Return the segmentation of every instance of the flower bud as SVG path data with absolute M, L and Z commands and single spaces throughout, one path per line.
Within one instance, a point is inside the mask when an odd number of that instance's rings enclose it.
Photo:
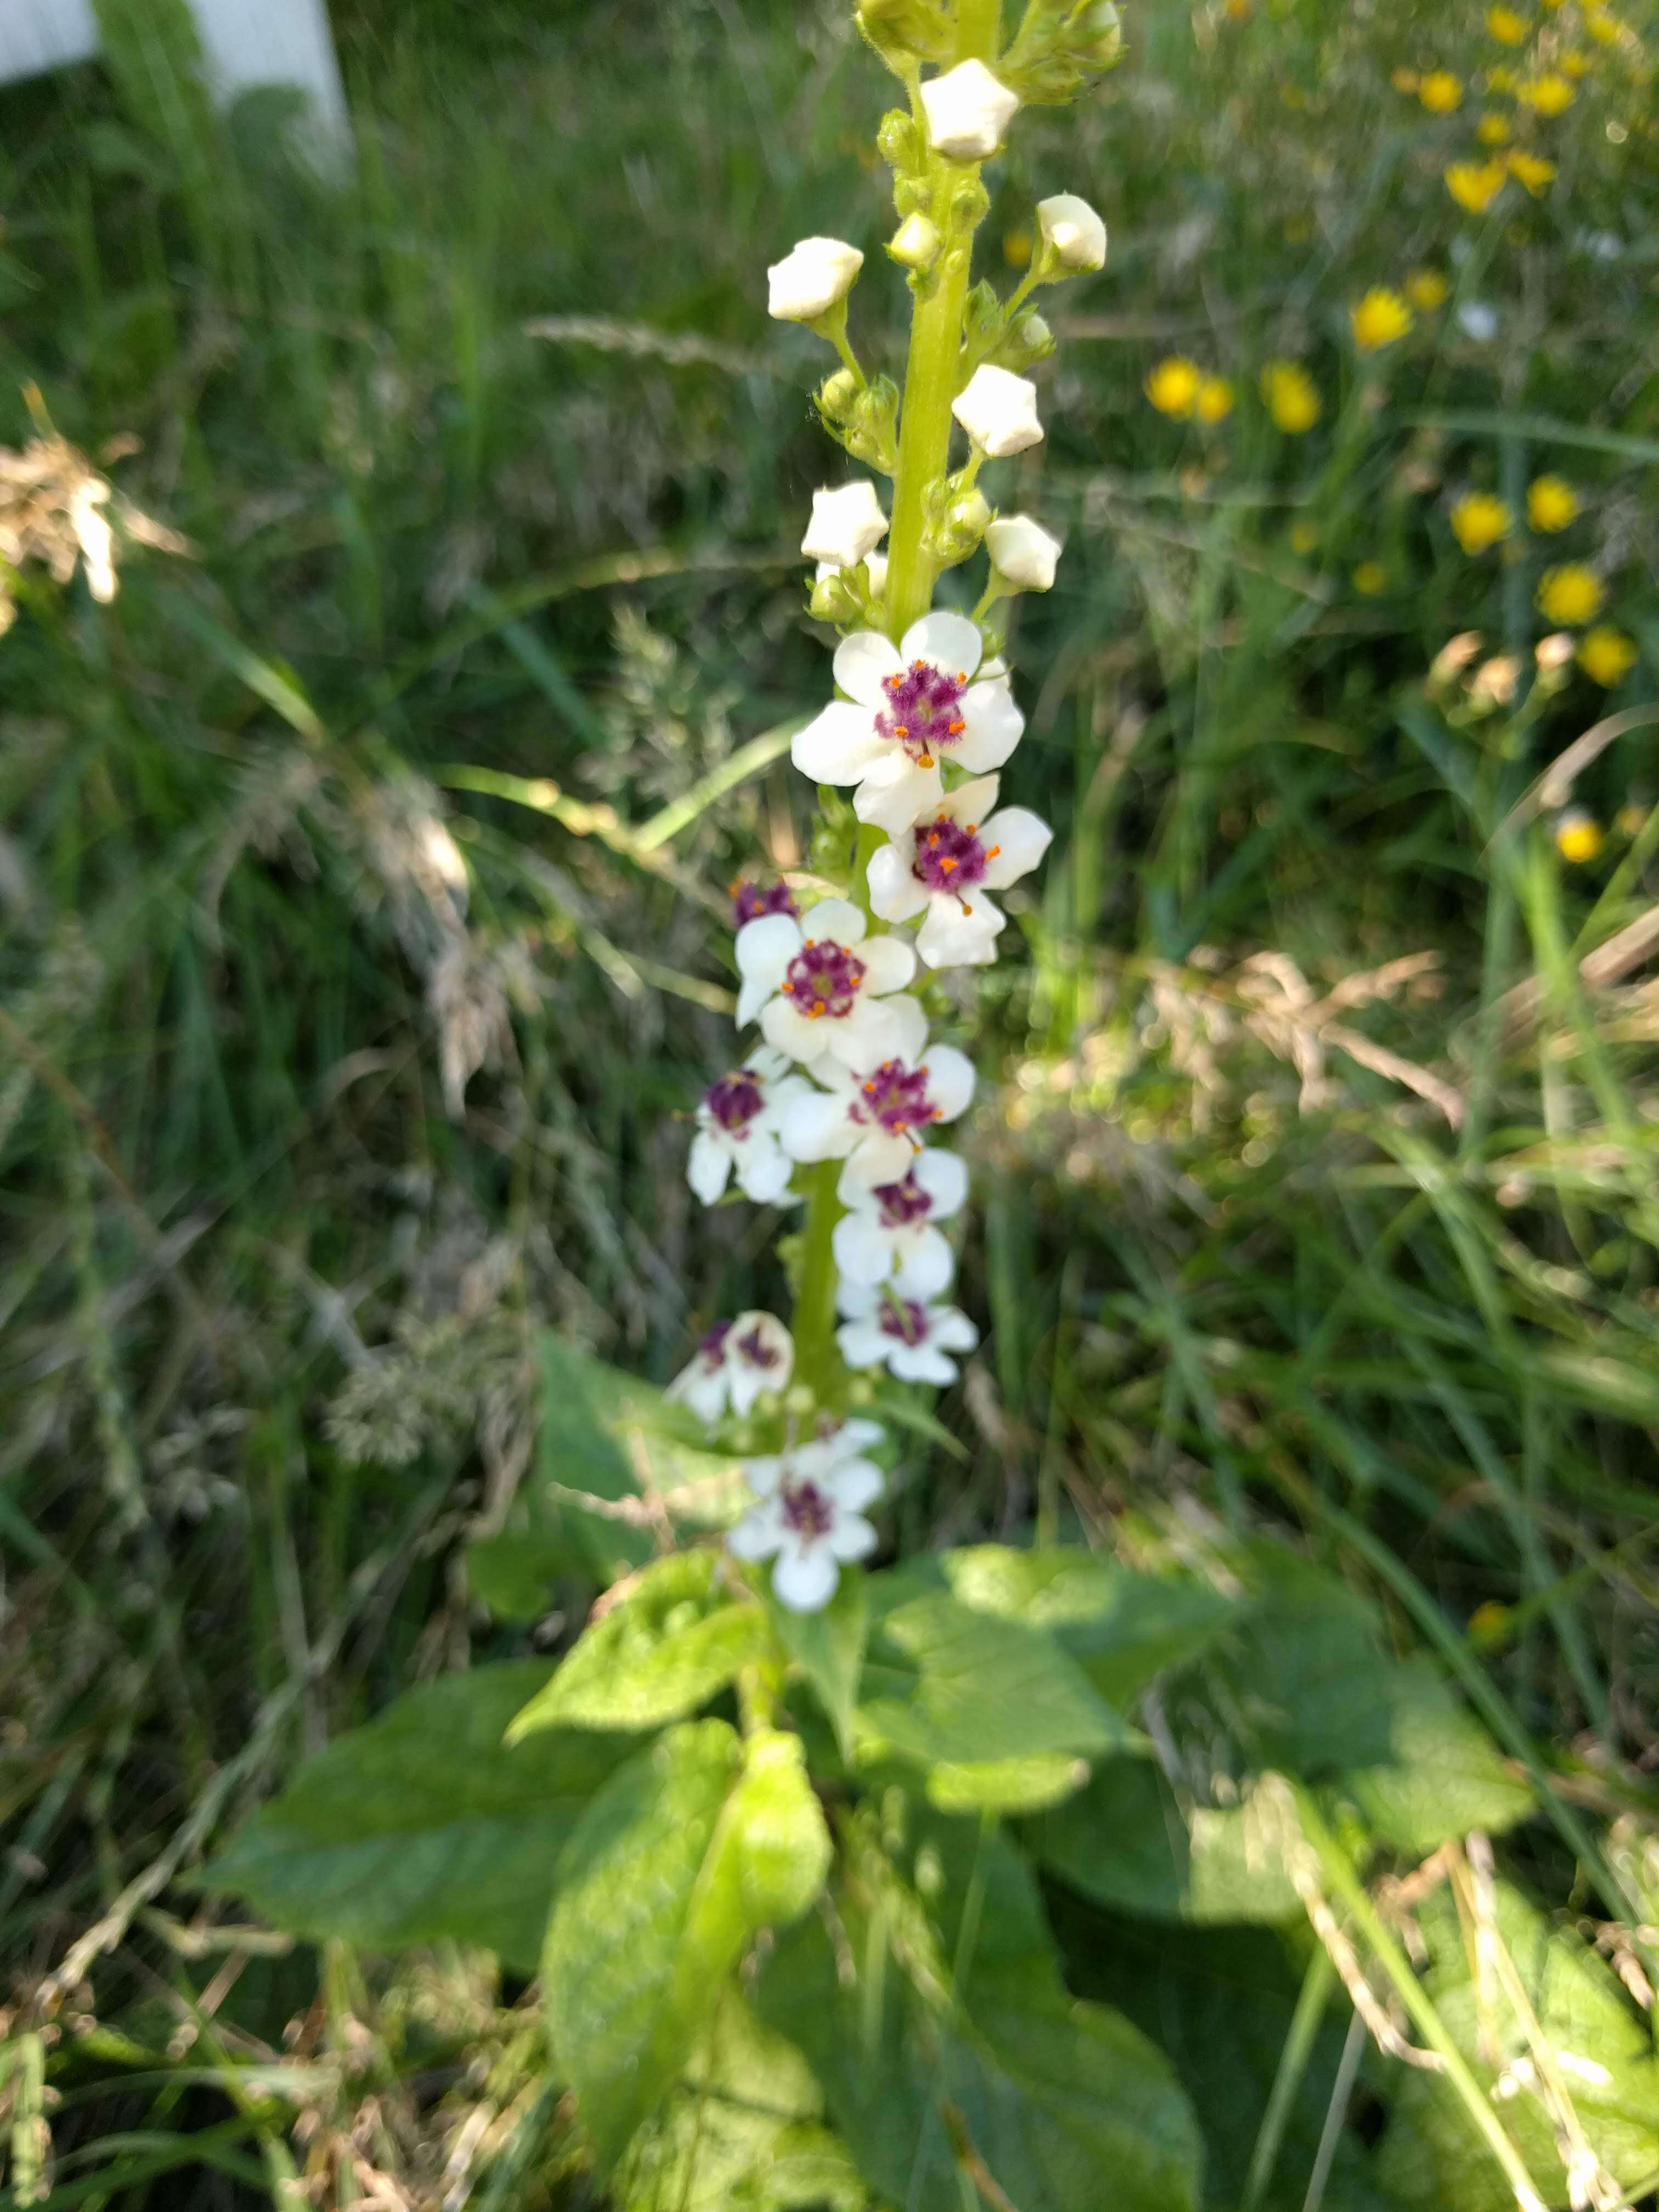
M 841 626 L 856 622 L 863 610 L 854 578 L 854 571 L 822 564 L 810 596 L 809 609 L 813 618 Z
M 918 211 L 910 213 L 889 243 L 886 250 L 892 259 L 914 271 L 930 268 L 938 258 L 941 240 L 938 228 L 927 216 Z
M 1045 257 L 1057 270 L 1071 273 L 1087 273 L 1100 270 L 1105 264 L 1108 234 L 1103 219 L 1086 201 L 1074 194 L 1059 194 L 1038 203 L 1036 211 Z
M 873 484 L 867 479 L 858 479 L 839 488 L 820 488 L 814 492 L 811 520 L 800 550 L 807 559 L 827 562 L 837 568 L 854 567 L 875 548 L 889 526 Z
M 814 236 L 799 241 L 784 259 L 769 267 L 769 313 L 773 319 L 809 322 L 820 319 L 846 299 L 865 258 L 860 251 L 841 240 Z
M 1000 458 L 1017 453 L 1042 441 L 1044 434 L 1036 412 L 1035 387 L 1025 379 L 989 364 L 980 367 L 951 404 L 954 416 L 987 457 Z
M 969 59 L 921 85 L 921 96 L 927 118 L 928 141 L 933 150 L 953 159 L 967 161 L 982 160 L 996 153 L 1019 103 L 1018 98 L 978 59 Z
M 952 565 L 969 557 L 979 546 L 991 521 L 992 511 L 983 495 L 975 486 L 948 497 L 930 524 L 927 533 L 928 549 L 933 558 L 945 565 Z
M 894 109 L 884 115 L 877 132 L 877 148 L 883 159 L 899 178 L 917 178 L 925 167 L 925 151 L 919 130 L 912 115 L 902 110 Z
M 1076 18 L 1073 31 L 1073 50 L 1091 70 L 1102 72 L 1115 66 L 1122 56 L 1122 33 L 1121 18 L 1113 0 L 1090 0 Z
M 1047 592 L 1053 585 L 1061 547 L 1059 541 L 1030 518 L 1010 515 L 993 520 L 985 532 L 986 549 L 996 574 L 1008 585 L 1018 590 Z
M 1033 309 L 1021 313 L 990 356 L 995 365 L 1018 373 L 1053 354 L 1056 347 L 1053 331 L 1044 319 Z
M 843 367 L 825 379 L 815 395 L 816 403 L 820 411 L 828 420 L 839 422 L 847 419 L 856 402 L 861 387 L 859 378 L 852 369 Z

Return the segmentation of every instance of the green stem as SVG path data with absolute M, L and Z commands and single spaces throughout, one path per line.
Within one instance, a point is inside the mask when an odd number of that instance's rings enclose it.
M 833 1406 L 840 1393 L 845 1374 L 835 1340 L 836 1270 L 832 1249 L 833 1231 L 845 1210 L 836 1194 L 841 1164 L 831 1159 L 802 1171 L 807 1192 L 807 1207 L 793 1324 L 798 1380 L 811 1390 L 821 1406 Z

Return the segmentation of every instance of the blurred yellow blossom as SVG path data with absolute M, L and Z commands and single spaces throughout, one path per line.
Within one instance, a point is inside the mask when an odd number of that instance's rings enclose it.
M 1316 550 L 1319 540 L 1318 531 L 1313 524 L 1306 520 L 1299 520 L 1291 527 L 1291 549 L 1300 556 L 1306 556 Z
M 1516 79 L 1513 71 L 1505 66 L 1498 66 L 1488 70 L 1485 81 L 1487 90 L 1503 94 L 1513 94 L 1516 86 Z
M 1516 148 L 1508 155 L 1508 165 L 1510 172 L 1534 198 L 1537 198 L 1558 173 L 1557 164 Z
M 1364 595 L 1375 596 L 1382 592 L 1387 587 L 1387 573 L 1382 563 L 1373 560 L 1360 563 L 1352 572 L 1352 581 L 1356 589 Z
M 1439 271 L 1432 269 L 1421 269 L 1410 273 L 1405 282 L 1405 292 L 1413 306 L 1425 313 L 1433 311 L 1442 306 L 1449 295 L 1449 288 L 1447 278 Z
M 1316 387 L 1304 366 L 1293 361 L 1276 359 L 1265 363 L 1261 378 L 1261 396 L 1276 426 L 1287 434 L 1300 434 L 1310 429 L 1321 416 L 1322 404 Z
M 1605 594 L 1601 580 L 1583 563 L 1568 563 L 1546 569 L 1538 586 L 1535 604 L 1549 622 L 1576 627 L 1591 622 L 1602 606 Z
M 1481 164 L 1455 161 L 1444 170 L 1444 180 L 1453 198 L 1468 211 L 1478 215 L 1485 212 L 1507 181 L 1508 169 L 1504 162 L 1490 161 Z
M 1610 689 L 1621 680 L 1638 659 L 1638 650 L 1632 640 L 1613 626 L 1602 624 L 1588 630 L 1581 641 L 1577 651 L 1578 662 L 1590 679 L 1604 689 Z
M 1391 82 L 1397 90 L 1408 94 L 1417 93 L 1420 81 L 1417 72 L 1402 66 L 1395 68 L 1391 76 Z
M 1583 864 L 1596 859 L 1605 842 L 1603 829 L 1587 811 L 1577 807 L 1565 809 L 1556 817 L 1553 832 L 1554 843 L 1564 859 L 1573 864 Z
M 1575 49 L 1567 49 L 1558 56 L 1557 65 L 1563 73 L 1571 79 L 1580 79 L 1587 73 L 1591 65 L 1589 58 Z
M 1504 144 L 1511 135 L 1511 127 L 1507 118 L 1499 113 L 1491 112 L 1482 115 L 1477 125 L 1477 136 L 1484 145 L 1493 146 Z
M 1002 246 L 1005 261 L 1012 266 L 1024 268 L 1030 264 L 1034 246 L 1033 235 L 1029 228 L 1020 228 L 1010 231 L 1003 237 Z
M 1423 76 L 1418 88 L 1418 95 L 1423 106 L 1431 113 L 1448 113 L 1455 110 L 1461 104 L 1464 92 L 1461 80 L 1450 71 L 1441 70 L 1432 71 Z
M 1468 1625 L 1469 1639 L 1478 1649 L 1485 1650 L 1497 1650 L 1510 1638 L 1512 1617 L 1510 1609 L 1498 1601 L 1489 1600 L 1480 1604 L 1470 1616 Z
M 1156 365 L 1147 376 L 1145 387 L 1147 398 L 1158 410 L 1176 418 L 1186 418 L 1193 414 L 1203 375 L 1197 364 L 1185 356 L 1168 356 Z
M 1372 352 L 1394 343 L 1411 329 L 1413 318 L 1410 308 L 1400 295 L 1385 287 L 1376 287 L 1369 291 L 1349 313 L 1355 343 L 1361 352 Z
M 1510 7 L 1495 4 L 1487 10 L 1486 20 L 1487 30 L 1493 38 L 1508 46 L 1519 46 L 1526 37 L 1528 27 L 1525 19 Z
M 1516 88 L 1516 97 L 1540 114 L 1551 117 L 1559 115 L 1572 104 L 1577 96 L 1573 85 L 1565 76 L 1555 71 L 1547 71 L 1540 76 L 1523 82 Z
M 1513 520 L 1510 508 L 1503 500 L 1487 492 L 1473 492 L 1458 501 L 1450 510 L 1450 525 L 1465 554 L 1476 556 L 1510 534 Z
M 1219 422 L 1231 412 L 1234 404 L 1234 390 L 1231 380 L 1218 376 L 1206 375 L 1200 380 L 1194 403 L 1194 410 L 1200 421 L 1212 424 Z
M 1627 801 L 1619 811 L 1615 817 L 1615 824 L 1621 835 L 1627 837 L 1637 836 L 1645 825 L 1649 812 L 1648 808 L 1639 801 Z
M 1589 35 L 1602 44 L 1610 46 L 1617 42 L 1624 27 L 1618 18 L 1601 10 L 1586 13 L 1584 27 Z
M 1532 530 L 1541 532 L 1554 532 L 1567 527 L 1578 515 L 1581 505 L 1572 487 L 1559 475 L 1545 474 L 1534 479 L 1528 489 L 1528 518 Z

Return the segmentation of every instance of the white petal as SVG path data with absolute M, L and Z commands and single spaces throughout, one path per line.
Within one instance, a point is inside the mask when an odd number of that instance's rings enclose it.
M 815 1091 L 810 1098 L 798 1102 L 790 1110 L 780 1133 L 785 1149 L 795 1161 L 813 1162 L 848 1156 L 860 1135 L 859 1126 L 851 1121 L 846 1092 Z
M 785 1537 L 779 1501 L 772 1498 L 756 1509 L 726 1534 L 726 1546 L 737 1557 L 750 1560 L 764 1559 L 778 1550 Z
M 706 1205 L 713 1205 L 725 1192 L 732 1164 L 731 1156 L 725 1147 L 706 1133 L 699 1132 L 693 1139 L 687 1162 L 687 1180 L 695 1194 Z
M 763 1044 L 759 1044 L 750 1053 L 744 1064 L 761 1077 L 769 1085 L 774 1079 L 783 1076 L 788 1065 L 786 1057 Z
M 981 826 L 995 809 L 1000 787 L 1000 776 L 994 774 L 976 777 L 959 786 L 946 796 L 942 810 L 954 821 Z
M 798 1011 L 790 1000 L 780 995 L 768 1001 L 761 1014 L 762 1030 L 769 1042 L 806 1066 L 815 1064 L 830 1047 L 826 1030 L 840 1027 L 840 1023 L 812 1019 Z
M 803 939 L 799 923 L 786 914 L 766 915 L 750 921 L 737 932 L 733 949 L 740 975 L 764 984 L 767 995 L 776 990 L 791 961 L 800 950 Z
M 945 1121 L 955 1121 L 966 1109 L 973 1097 L 975 1079 L 973 1066 L 959 1050 L 947 1046 L 934 1046 L 927 1054 L 928 1094 L 939 1110 L 939 1119 Z
M 721 1419 L 726 1409 L 731 1378 L 723 1364 L 711 1370 L 700 1356 L 676 1376 L 665 1394 L 687 1405 L 704 1423 L 711 1425 Z
M 886 1358 L 890 1346 L 895 1341 L 872 1321 L 858 1320 L 846 1322 L 836 1330 L 836 1340 L 843 1358 L 848 1365 L 856 1370 L 879 1364 Z
M 802 922 L 802 941 L 817 942 L 828 939 L 846 947 L 858 944 L 864 937 L 868 925 L 861 911 L 849 901 L 833 896 L 821 901 L 808 910 Z
M 891 1286 L 899 1297 L 927 1302 L 937 1297 L 949 1286 L 955 1269 L 954 1255 L 948 1242 L 939 1231 L 924 1223 L 895 1236 L 899 1266 Z
M 784 1198 L 788 1189 L 794 1164 L 783 1152 L 774 1135 L 751 1133 L 736 1163 L 738 1187 L 751 1201 L 762 1204 L 776 1203 Z
M 862 1073 L 897 1054 L 901 1039 L 901 1022 L 892 1009 L 896 1002 L 870 999 L 861 994 L 848 1015 L 820 1024 L 823 1035 L 822 1051 L 836 1063 L 851 1072 Z
M 857 1321 L 872 1317 L 882 1310 L 884 1302 L 880 1288 L 850 1278 L 838 1281 L 836 1291 L 836 1305 L 838 1312 L 847 1319 Z
M 1006 678 L 971 684 L 963 696 L 960 711 L 966 728 L 952 749 L 951 758 L 957 765 L 976 773 L 1000 768 L 1014 750 L 1024 729 L 1024 718 L 1015 702 Z
M 750 1489 L 760 1498 L 770 1499 L 779 1486 L 784 1466 L 782 1456 L 775 1454 L 757 1455 L 742 1462 L 741 1472 Z
M 904 940 L 885 934 L 866 942 L 860 953 L 866 971 L 862 988 L 865 994 L 878 997 L 902 989 L 913 980 L 917 968 L 915 950 Z
M 858 1512 L 847 1512 L 839 1516 L 827 1540 L 830 1549 L 839 1562 L 848 1563 L 865 1558 L 876 1548 L 878 1540 L 877 1530 Z
M 848 1212 L 836 1224 L 831 1244 L 837 1268 L 844 1279 L 862 1284 L 878 1284 L 884 1281 L 892 1272 L 894 1255 L 893 1233 L 881 1227 L 862 1211 Z
M 970 1351 L 978 1344 L 978 1332 L 971 1320 L 957 1308 L 947 1307 L 937 1310 L 931 1318 L 929 1341 L 944 1351 Z
M 919 1061 L 926 1044 L 927 1030 L 927 1016 L 919 1000 L 908 995 L 893 997 L 885 1003 L 898 1022 L 899 1031 L 896 1048 L 893 1055 L 913 1066 Z
M 955 1362 L 931 1345 L 908 1346 L 896 1343 L 889 1361 L 890 1371 L 900 1379 L 941 1387 L 956 1381 L 959 1371 Z
M 909 862 L 910 842 L 908 836 L 900 842 L 883 844 L 872 854 L 867 865 L 866 876 L 872 912 L 889 922 L 905 921 L 921 912 L 928 902 L 928 890 L 915 877 Z
M 971 678 L 979 666 L 984 648 L 977 626 L 965 616 L 946 611 L 935 611 L 921 617 L 905 632 L 900 649 L 904 665 L 920 658 L 951 674 Z
M 960 1209 L 967 1196 L 969 1180 L 967 1166 L 961 1156 L 939 1147 L 930 1147 L 917 1156 L 912 1169 L 916 1182 L 933 1201 L 930 1219 L 936 1221 L 949 1217 Z
M 987 848 L 1000 847 L 996 857 L 988 862 L 983 881 L 991 889 L 1004 889 L 1031 871 L 1040 861 L 1053 837 L 1052 828 L 1030 810 L 1014 807 L 993 815 L 981 824 L 981 841 Z
M 854 631 L 840 643 L 834 656 L 833 672 L 836 684 L 850 699 L 872 710 L 884 707 L 888 703 L 884 678 L 902 673 L 904 663 L 897 647 L 887 637 L 874 630 Z
M 874 1188 L 902 1179 L 912 1160 L 915 1148 L 906 1136 L 890 1136 L 878 1129 L 861 1128 L 848 1119 L 855 1140 L 848 1152 L 848 1170 Z
M 947 894 L 935 894 L 930 900 L 928 913 L 918 934 L 917 947 L 924 961 L 932 968 L 988 964 L 995 959 L 995 940 L 1006 919 L 994 902 L 976 890 L 964 894 L 960 900 Z
M 863 771 L 853 804 L 857 819 L 882 827 L 896 837 L 924 816 L 936 811 L 942 797 L 942 780 L 938 765 L 926 769 L 915 765 L 897 745 L 889 744 L 884 756 Z
M 798 770 L 817 783 L 842 784 L 856 782 L 890 750 L 890 741 L 879 736 L 869 710 L 848 702 L 832 702 L 792 740 L 791 760 Z
M 780 1553 L 772 1575 L 772 1588 L 779 1601 L 793 1612 L 810 1612 L 822 1609 L 833 1595 L 840 1577 L 839 1565 L 828 1543 L 821 1541 L 805 1547 L 787 1543 Z
M 858 1457 L 843 1462 L 826 1475 L 823 1486 L 838 1507 L 847 1513 L 857 1514 L 882 1493 L 885 1479 L 879 1467 L 866 1458 Z
M 861 1454 L 884 1441 L 885 1432 L 880 1422 L 853 1417 L 843 1421 L 828 1440 L 833 1453 L 842 1455 Z

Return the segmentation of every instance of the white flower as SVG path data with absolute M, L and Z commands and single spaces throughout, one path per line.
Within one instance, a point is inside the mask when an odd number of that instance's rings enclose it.
M 1107 230 L 1103 219 L 1087 202 L 1074 194 L 1059 194 L 1038 202 L 1036 210 L 1042 242 L 1063 268 L 1079 274 L 1097 270 L 1103 266 L 1107 251 Z
M 736 1017 L 740 1027 L 758 1018 L 764 1039 L 776 1049 L 809 1066 L 827 1056 L 846 1067 L 868 1066 L 896 1051 L 924 1018 L 908 999 L 882 1003 L 913 980 L 916 957 L 908 944 L 888 934 L 866 939 L 867 923 L 862 913 L 848 901 L 830 898 L 810 908 L 802 921 L 785 914 L 768 915 L 738 931 L 734 949 L 742 980 Z
M 884 921 L 906 921 L 927 910 L 916 948 L 929 967 L 987 964 L 995 958 L 995 940 L 1006 918 L 985 891 L 1006 888 L 1036 867 L 1052 838 L 1052 830 L 1033 813 L 1019 807 L 994 811 L 1000 779 L 993 775 L 963 785 L 872 855 L 866 869 L 872 908 Z
M 774 1203 L 786 1199 L 794 1164 L 779 1143 L 780 1116 L 793 1097 L 811 1092 L 804 1077 L 789 1072 L 786 1055 L 762 1046 L 742 1065 L 708 1087 L 696 1111 L 697 1131 L 690 1151 L 686 1176 L 694 1193 L 707 1205 L 720 1198 L 734 1170 L 739 1189 L 757 1203 Z
M 814 492 L 811 517 L 800 548 L 804 557 L 838 568 L 853 567 L 872 552 L 889 527 L 873 483 L 867 479 L 856 479 L 839 488 L 821 488 Z
M 838 1306 L 846 1319 L 836 1335 L 843 1358 L 850 1367 L 865 1368 L 884 1364 L 896 1378 L 943 1386 L 956 1380 L 959 1370 L 949 1352 L 971 1351 L 979 1340 L 975 1325 L 959 1310 L 899 1295 L 894 1289 L 842 1280 L 838 1293 Z
M 959 1210 L 968 1193 L 968 1170 L 958 1155 L 929 1147 L 918 1152 L 902 1178 L 872 1188 L 843 1168 L 836 1194 L 848 1209 L 833 1232 L 833 1252 L 841 1276 L 849 1282 L 873 1285 L 890 1284 L 900 1297 L 930 1299 L 946 1289 L 955 1268 L 950 1244 L 935 1224 Z
M 1472 301 L 1462 303 L 1456 310 L 1456 319 L 1466 335 L 1478 343 L 1487 343 L 1496 337 L 1499 325 L 1499 319 L 1495 309 L 1486 302 Z
M 940 764 L 947 762 L 977 773 L 1000 767 L 1014 750 L 1024 726 L 1005 672 L 978 676 L 983 647 L 976 625 L 958 614 L 936 611 L 911 626 L 897 647 L 878 631 L 856 631 L 842 641 L 834 658 L 834 679 L 848 698 L 832 702 L 793 740 L 792 757 L 799 771 L 818 783 L 857 784 L 854 809 L 859 818 L 896 834 L 939 802 L 944 793 Z
M 969 59 L 921 85 L 921 95 L 926 114 L 929 143 L 933 150 L 961 161 L 983 160 L 997 151 L 1020 103 L 1019 99 L 978 59 Z
M 888 571 L 888 556 L 878 552 L 871 552 L 864 556 L 864 564 L 867 575 L 869 593 L 874 599 L 884 596 Z M 843 572 L 841 567 L 832 562 L 820 561 L 817 565 L 814 581 L 822 581 L 826 578 Z
M 842 1178 L 874 1188 L 898 1182 L 907 1174 L 921 1146 L 921 1138 L 938 1124 L 957 1120 L 972 1100 L 975 1079 L 972 1063 L 951 1046 L 926 1045 L 921 1008 L 909 1000 L 901 1002 L 913 1029 L 899 1052 L 865 1069 L 848 1072 L 826 1060 L 814 1072 L 825 1087 L 793 1098 L 781 1128 L 781 1139 L 793 1158 L 807 1164 L 836 1158 L 848 1162 Z
M 1061 549 L 1060 542 L 1035 521 L 1024 516 L 1007 516 L 993 520 L 985 532 L 985 544 L 993 568 L 1007 583 L 1021 590 L 1045 592 L 1052 587 Z
M 817 1611 L 827 1604 L 836 1590 L 842 1564 L 865 1558 L 876 1546 L 878 1534 L 861 1510 L 879 1495 L 884 1486 L 881 1469 L 863 1454 L 882 1438 L 882 1430 L 874 1421 L 848 1420 L 829 1435 L 744 1464 L 744 1476 L 761 1502 L 726 1537 L 727 1547 L 738 1558 L 753 1561 L 776 1555 L 771 1586 L 780 1601 L 795 1612 Z
M 915 210 L 906 218 L 887 246 L 887 252 L 896 262 L 915 271 L 931 267 L 939 256 L 942 239 L 937 226 L 927 216 Z
M 1011 456 L 1042 441 L 1044 433 L 1036 409 L 1036 386 L 1028 380 L 990 364 L 981 365 L 952 403 L 951 411 L 958 422 L 988 458 Z
M 706 1424 L 718 1422 L 728 1409 L 739 1419 L 746 1418 L 763 1393 L 785 1390 L 793 1374 L 794 1350 L 790 1332 L 780 1320 L 764 1311 L 751 1310 L 714 1327 L 705 1334 L 693 1359 L 669 1385 L 665 1395 L 686 1402 Z
M 841 240 L 813 236 L 799 242 L 784 259 L 769 267 L 769 314 L 774 319 L 802 321 L 816 320 L 846 298 L 865 260 L 862 252 Z

